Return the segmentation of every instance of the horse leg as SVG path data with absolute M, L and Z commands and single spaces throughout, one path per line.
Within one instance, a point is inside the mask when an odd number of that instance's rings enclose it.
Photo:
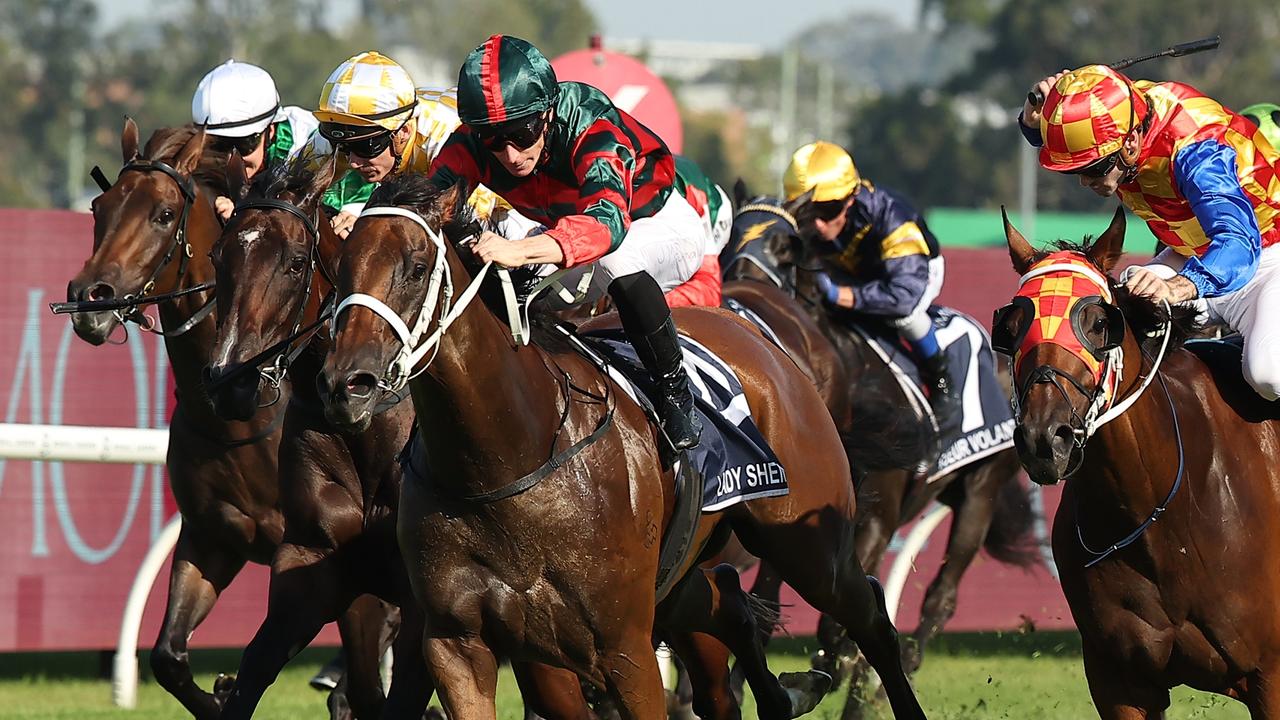
M 922 605 L 920 621 L 910 640 L 903 643 L 902 662 L 907 673 L 912 674 L 919 668 L 926 643 L 943 628 L 956 611 L 959 582 L 977 554 L 990 527 L 994 509 L 994 488 L 987 492 L 970 487 L 968 492 L 955 509 L 942 566 L 927 590 Z
M 742 716 L 731 685 L 724 677 L 730 654 L 728 648 L 716 638 L 703 633 L 672 633 L 665 636 L 673 651 L 684 660 L 683 665 L 693 691 L 692 712 L 702 720 L 736 720 Z
M 498 665 L 493 652 L 477 636 L 435 637 L 424 634 L 423 647 L 426 663 L 434 682 L 446 715 L 452 720 L 496 720 L 496 696 Z
M 1107 660 L 1104 654 L 1092 652 L 1086 641 L 1083 652 L 1084 668 L 1090 693 L 1101 720 L 1159 720 L 1165 717 L 1165 711 L 1170 703 L 1168 689 L 1154 687 L 1129 677 L 1124 671 Z
M 582 692 L 581 682 L 576 674 L 568 670 L 535 663 L 513 663 L 512 668 L 526 708 L 526 718 L 530 714 L 548 720 L 591 720 L 594 716 Z
M 666 717 L 666 701 L 664 689 L 650 634 L 646 629 L 642 632 L 633 632 L 630 637 L 622 638 L 619 644 L 601 657 L 600 662 L 606 688 L 616 704 L 623 720 L 653 720 Z
M 383 718 L 403 718 L 407 720 L 417 720 L 422 717 L 434 692 L 434 686 L 428 673 L 423 654 L 422 642 L 425 618 L 422 611 L 413 600 L 401 607 L 401 625 L 394 642 L 394 661 L 391 686 L 387 696 L 383 712 Z
M 1251 678 L 1248 688 L 1242 698 L 1248 707 L 1252 720 L 1275 720 L 1280 718 L 1280 686 L 1275 683 L 1275 675 L 1264 670 L 1256 673 L 1255 677 Z
M 231 582 L 246 562 L 245 558 L 224 549 L 208 547 L 194 536 L 195 532 L 189 524 L 183 523 L 173 558 L 166 611 L 159 635 L 150 656 L 150 665 L 157 682 L 183 705 L 192 716 L 198 719 L 219 718 L 222 703 L 212 694 L 204 691 L 193 680 L 188 653 L 188 639 L 210 612 L 221 593 Z
M 253 639 L 244 651 L 235 685 L 225 704 L 222 718 L 249 718 L 266 690 L 274 681 L 286 663 L 312 640 L 326 624 L 341 615 L 354 599 L 349 591 L 343 590 L 335 557 L 311 549 L 283 543 L 278 549 L 273 565 L 269 591 L 267 614 Z M 355 680 L 349 654 L 347 675 L 350 680 Z M 362 718 L 364 708 L 352 707 L 355 714 Z M 352 695 L 358 697 L 362 694 L 358 688 Z M 376 647 L 376 632 L 372 638 Z
M 347 700 L 355 717 L 362 720 L 375 719 L 383 715 L 385 699 L 381 683 L 380 664 L 382 656 L 382 636 L 390 610 L 376 596 L 366 594 L 356 597 L 337 620 L 346 660 L 346 690 Z

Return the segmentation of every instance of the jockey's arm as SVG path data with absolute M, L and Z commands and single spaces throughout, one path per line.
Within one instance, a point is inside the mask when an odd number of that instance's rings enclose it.
M 868 282 L 852 285 L 850 289 L 852 304 L 844 305 L 861 313 L 891 317 L 904 317 L 912 311 L 923 295 L 929 283 L 928 254 L 915 253 L 886 259 L 884 263 L 885 272 L 882 277 Z
M 1190 256 L 1179 275 L 1192 283 L 1199 297 L 1214 297 L 1239 290 L 1252 278 L 1257 269 L 1261 252 L 1260 232 L 1252 205 L 1242 190 L 1236 171 L 1237 159 L 1235 150 L 1228 145 L 1210 139 L 1188 145 L 1179 152 L 1174 161 L 1174 173 L 1179 189 L 1188 202 L 1209 241 L 1207 251 L 1200 257 Z
M 599 121 L 584 133 L 585 140 L 577 147 L 572 162 L 579 192 L 575 205 L 575 213 L 558 219 L 544 234 L 558 243 L 563 256 L 562 266 L 567 268 L 592 263 L 618 247 L 629 228 L 632 187 L 630 181 L 635 162 L 631 150 L 618 135 L 619 131 L 610 123 Z

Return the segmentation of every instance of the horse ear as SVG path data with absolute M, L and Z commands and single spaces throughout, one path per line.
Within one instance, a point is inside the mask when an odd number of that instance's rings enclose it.
M 184 175 L 191 175 L 198 166 L 203 153 L 206 136 L 204 128 L 200 127 L 179 153 L 174 164 L 174 168 Z
M 1032 265 L 1035 254 L 1035 250 L 1025 238 L 1013 225 L 1009 219 L 1005 206 L 1001 205 L 1001 210 L 1008 247 L 1013 268 L 1020 274 L 1024 274 Z
M 329 155 L 322 163 L 312 179 L 304 194 L 300 204 L 304 207 L 309 207 L 322 198 L 324 193 L 333 183 L 336 176 L 337 155 Z
M 733 188 L 734 196 L 734 203 L 735 207 L 740 208 L 745 205 L 750 198 L 749 192 L 745 182 L 740 176 L 734 184 Z
M 1092 244 L 1087 252 L 1089 259 L 1106 273 L 1110 273 L 1122 255 L 1126 224 L 1125 212 L 1123 206 L 1118 206 L 1111 222 L 1106 231 Z
M 237 201 L 242 199 L 246 196 L 248 189 L 248 178 L 243 159 L 237 150 L 233 150 L 230 155 L 224 171 L 229 191 L 229 197 Z
M 138 157 L 139 141 L 139 131 L 137 126 L 131 117 L 126 116 L 122 133 L 121 144 L 123 162 L 127 164 Z
M 801 232 L 807 232 L 806 228 L 812 228 L 815 213 L 813 200 L 814 190 L 810 190 L 783 205 L 783 209 L 794 217 L 798 226 L 797 230 Z
M 466 181 L 461 179 L 446 190 L 440 193 L 434 204 L 434 209 L 441 225 L 448 224 L 462 212 L 471 193 L 471 188 Z

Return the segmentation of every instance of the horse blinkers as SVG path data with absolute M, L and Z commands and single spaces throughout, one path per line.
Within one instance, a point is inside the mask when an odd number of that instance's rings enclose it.
M 1080 345 L 1100 362 L 1107 353 L 1119 347 L 1124 339 L 1125 323 L 1122 311 L 1116 305 L 1105 302 L 1101 296 L 1095 295 L 1082 298 L 1070 309 L 1070 320 L 1073 332 Z M 1029 297 L 1017 296 L 1010 304 L 996 310 L 993 315 L 991 340 L 993 351 L 1012 357 L 1019 351 L 1035 319 L 1034 305 Z M 1103 340 L 1096 344 L 1089 336 L 1091 328 L 1085 327 L 1085 314 L 1089 308 L 1096 305 L 1101 307 L 1105 315 L 1105 327 L 1091 329 L 1103 332 Z M 1017 310 L 1023 311 L 1015 327 L 1009 327 L 1012 317 Z

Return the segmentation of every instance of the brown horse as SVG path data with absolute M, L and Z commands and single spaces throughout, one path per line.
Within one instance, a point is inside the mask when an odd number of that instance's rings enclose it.
M 1053 551 L 1065 594 L 1082 637 L 1085 674 L 1100 717 L 1111 720 L 1164 717 L 1171 687 L 1185 685 L 1230 696 L 1246 704 L 1254 718 L 1280 718 L 1280 626 L 1275 600 L 1280 584 L 1273 560 L 1280 551 L 1280 534 L 1271 527 L 1280 511 L 1280 470 L 1264 459 L 1280 446 L 1280 430 L 1274 405 L 1262 401 L 1242 379 L 1239 356 L 1213 364 L 1179 345 L 1189 329 L 1192 311 L 1175 307 L 1173 314 L 1129 293 L 1107 276 L 1120 258 L 1126 223 L 1120 208 L 1110 226 L 1090 247 L 1060 245 L 1055 253 L 1039 253 L 1005 220 L 1012 265 L 1024 278 L 1016 303 L 996 313 L 994 343 L 1015 358 L 1019 456 L 1032 479 L 1044 485 L 1067 479 L 1053 527 Z
M 867 469 L 858 482 L 857 556 L 865 568 L 878 569 L 893 533 L 936 500 L 952 508 L 954 514 L 943 564 L 926 591 L 918 626 L 903 649 L 903 665 L 913 673 L 921 663 L 925 645 L 954 616 L 959 582 L 981 547 L 1000 561 L 1027 568 L 1038 560 L 1027 541 L 1033 517 L 1013 450 L 1002 451 L 927 483 L 918 482 L 915 471 L 894 467 L 893 458 L 935 450 L 924 436 L 902 427 L 898 409 L 906 402 L 888 370 L 859 334 L 829 318 L 812 286 L 812 274 L 799 271 L 813 262 L 791 210 L 768 198 L 749 199 L 742 186 L 736 187 L 737 206 L 766 210 L 736 217 L 730 247 L 739 253 L 722 257 L 725 296 L 740 302 L 768 323 L 785 349 L 814 380 L 844 441 L 849 463 L 854 470 Z M 818 630 L 823 649 L 817 666 L 833 672 L 847 669 L 851 651 L 838 625 L 825 615 Z M 777 598 L 779 578 L 767 565 L 763 566 L 753 591 L 767 598 Z M 848 714 L 857 713 L 857 703 L 850 703 Z
M 336 340 L 322 375 L 330 417 L 358 424 L 368 418 L 382 386 L 393 389 L 408 376 L 421 431 L 407 458 L 413 470 L 402 488 L 399 533 L 415 595 L 427 611 L 426 656 L 446 708 L 453 718 L 494 718 L 495 653 L 566 667 L 607 691 L 627 718 L 658 718 L 664 713 L 664 697 L 651 647 L 655 621 L 684 659 L 684 641 L 715 636 L 742 658 L 748 644 L 715 613 L 719 591 L 736 589 L 736 574 L 690 572 L 654 611 L 659 544 L 674 504 L 672 472 L 659 459 L 656 430 L 639 407 L 583 356 L 569 350 L 550 333 L 531 346 L 513 344 L 509 329 L 488 306 L 501 303 L 486 293 L 484 303 L 466 304 L 475 289 L 495 290 L 495 283 L 477 284 L 443 301 L 439 288 L 472 280 L 473 270 L 453 247 L 460 236 L 457 188 L 439 194 L 423 178 L 407 177 L 380 187 L 374 202 L 399 215 L 363 217 L 344 245 L 338 277 L 340 296 L 381 302 L 377 313 L 359 307 L 339 316 Z M 744 503 L 702 518 L 694 547 L 707 545 L 720 526 L 731 525 L 749 551 L 779 560 L 785 579 L 809 601 L 840 618 L 882 676 L 898 717 L 923 717 L 899 663 L 895 634 L 875 585 L 867 579 L 852 553 L 854 500 L 843 449 L 827 412 L 808 378 L 752 328 L 724 312 L 692 309 L 676 314 L 683 329 L 733 365 L 760 428 L 792 478 L 789 495 Z M 749 674 L 763 717 L 790 716 L 789 697 L 767 696 Z M 714 681 L 718 692 L 728 690 L 722 654 L 719 667 L 693 668 L 695 689 Z M 418 325 L 423 306 L 431 313 Z
M 165 617 L 149 662 L 158 682 L 198 718 L 213 718 L 219 715 L 218 699 L 194 684 L 188 659 L 187 640 L 246 562 L 267 563 L 282 536 L 283 522 L 277 509 L 276 452 L 279 439 L 279 415 L 266 414 L 243 422 L 226 422 L 214 414 L 199 378 L 214 342 L 215 320 L 205 310 L 212 298 L 207 290 L 159 303 L 159 316 L 177 389 L 177 403 L 171 420 L 167 465 L 171 487 L 183 520 L 173 560 Z M 124 166 L 116 183 L 93 201 L 94 241 L 93 254 L 68 286 L 68 301 L 144 298 L 210 282 L 214 273 L 206 255 L 221 231 L 211 200 L 225 191 L 222 166 L 226 159 L 205 151 L 205 134 L 192 126 L 156 130 L 140 155 L 138 127 L 127 119 L 122 136 Z M 78 336 L 96 346 L 104 343 L 124 319 L 142 319 L 136 304 L 122 311 L 76 314 L 72 324 Z
M 321 195 L 333 179 L 332 161 L 319 172 L 297 172 L 283 165 L 259 174 L 249 188 L 238 154 L 228 166 L 229 196 L 239 201 L 212 253 L 218 292 L 218 333 L 205 378 L 219 415 L 227 419 L 246 420 L 277 398 L 287 370 L 292 391 L 286 406 L 274 410 L 285 414 L 279 449 L 280 509 L 284 518 L 284 535 L 272 558 L 267 616 L 243 654 L 237 677 L 222 712 L 222 718 L 248 717 L 287 661 L 308 644 L 326 623 L 338 620 L 347 656 L 346 696 L 356 717 L 420 718 L 431 695 L 421 654 L 421 616 L 412 601 L 395 538 L 394 522 L 401 472 L 394 458 L 406 439 L 414 417 L 409 406 L 388 409 L 369 433 L 338 433 L 325 422 L 313 379 L 329 343 L 318 331 L 332 287 L 327 263 L 335 257 L 339 242 L 319 208 Z M 382 621 L 365 592 L 401 607 L 401 632 L 397 637 L 392 692 L 384 699 L 379 676 L 380 643 L 372 641 Z

